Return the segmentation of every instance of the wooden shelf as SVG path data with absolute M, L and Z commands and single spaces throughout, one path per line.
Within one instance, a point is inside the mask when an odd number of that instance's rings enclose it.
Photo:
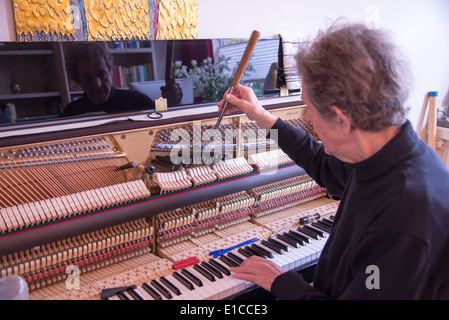
M 57 97 L 62 95 L 59 91 L 51 91 L 53 92 L 49 92 L 29 93 L 9 94 L 4 94 L 0 95 L 0 100 L 12 100 L 25 99 L 38 98 L 53 97 Z

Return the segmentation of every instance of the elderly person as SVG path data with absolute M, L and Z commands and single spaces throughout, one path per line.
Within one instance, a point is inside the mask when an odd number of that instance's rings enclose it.
M 283 270 L 271 261 L 255 257 L 248 258 L 238 267 L 231 269 L 235 278 L 254 282 L 281 299 L 449 299 L 449 198 L 445 195 L 449 189 L 449 172 L 436 153 L 418 138 L 406 116 L 405 102 L 409 88 L 407 70 L 388 36 L 382 30 L 370 30 L 364 25 L 352 25 L 334 26 L 322 33 L 308 46 L 300 50 L 297 56 L 298 69 L 303 79 L 302 97 L 306 107 L 305 119 L 312 123 L 322 143 L 316 141 L 309 135 L 292 127 L 264 110 L 251 90 L 239 85 L 234 95 L 226 94 L 218 106 L 221 110 L 225 100 L 229 102 L 227 113 L 239 109 L 266 129 L 278 129 L 278 145 L 301 167 L 332 195 L 341 199 L 329 238 L 322 252 L 315 271 L 313 285 L 309 285 L 298 273 Z
M 112 81 L 112 69 L 113 63 L 111 55 L 107 52 L 104 43 L 88 42 L 73 43 L 68 49 L 66 55 L 66 69 L 69 76 L 74 81 L 83 89 L 84 93 L 82 97 L 69 103 L 63 111 L 63 116 L 72 116 L 91 112 L 122 113 L 143 110 L 150 110 L 154 109 L 154 101 L 146 95 L 140 92 L 114 88 Z M 173 106 L 179 104 L 182 98 L 182 91 L 179 85 L 171 78 L 165 86 L 161 87 L 161 96 L 168 99 L 168 105 Z

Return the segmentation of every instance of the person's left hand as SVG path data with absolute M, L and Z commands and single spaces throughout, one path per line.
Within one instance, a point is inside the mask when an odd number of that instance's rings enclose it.
M 242 280 L 251 282 L 269 291 L 271 290 L 272 284 L 277 276 L 287 271 L 282 268 L 272 261 L 256 256 L 252 256 L 244 261 L 239 267 L 233 267 L 229 269 L 232 274 L 234 278 Z
M 165 86 L 160 87 L 162 97 L 167 99 L 167 105 L 170 106 L 174 106 L 179 105 L 182 99 L 183 95 L 182 89 L 178 83 L 176 83 L 174 79 L 170 79 L 166 82 Z

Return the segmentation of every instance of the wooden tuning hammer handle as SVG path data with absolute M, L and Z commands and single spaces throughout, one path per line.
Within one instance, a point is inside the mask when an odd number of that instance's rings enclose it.
M 231 84 L 231 87 L 236 87 L 239 83 L 243 75 L 249 61 L 250 60 L 255 47 L 258 41 L 260 34 L 257 30 L 253 31 L 247 45 L 237 70 L 234 76 L 233 80 Z

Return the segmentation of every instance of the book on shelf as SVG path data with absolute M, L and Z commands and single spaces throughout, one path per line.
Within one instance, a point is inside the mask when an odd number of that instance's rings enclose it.
M 150 81 L 154 78 L 151 63 L 146 63 L 148 64 L 131 66 L 130 67 L 116 66 L 113 67 L 113 83 L 115 87 L 120 88 L 128 88 L 131 82 L 139 82 Z

